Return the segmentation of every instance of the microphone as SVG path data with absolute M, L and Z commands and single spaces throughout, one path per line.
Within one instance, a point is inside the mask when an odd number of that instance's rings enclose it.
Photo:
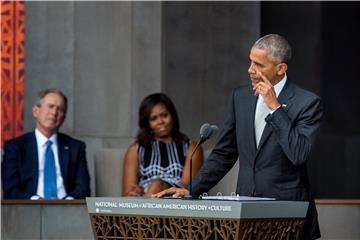
M 206 123 L 202 125 L 200 129 L 200 138 L 199 143 L 201 144 L 212 137 L 214 135 L 216 135 L 219 130 L 219 128 L 215 125 L 211 125 L 207 123 Z
M 207 123 L 205 123 L 201 126 L 200 131 L 200 138 L 198 142 L 192 152 L 190 156 L 190 173 L 189 190 L 190 194 L 189 196 L 185 196 L 184 199 L 195 199 L 193 195 L 192 194 L 192 158 L 199 146 L 207 140 L 216 135 L 219 130 L 219 128 L 215 125 L 211 125 Z

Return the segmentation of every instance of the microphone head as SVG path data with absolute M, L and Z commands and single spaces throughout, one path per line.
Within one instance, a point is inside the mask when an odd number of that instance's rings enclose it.
M 200 138 L 205 140 L 210 138 L 214 135 L 216 135 L 219 129 L 216 125 L 211 125 L 207 123 L 205 123 L 201 126 L 200 131 Z
M 219 130 L 218 126 L 214 125 L 211 125 L 212 133 L 209 137 L 209 138 L 217 135 L 219 131 Z
M 209 135 L 212 130 L 211 129 L 211 125 L 207 123 L 205 123 L 201 126 L 200 131 L 200 138 L 208 138 Z

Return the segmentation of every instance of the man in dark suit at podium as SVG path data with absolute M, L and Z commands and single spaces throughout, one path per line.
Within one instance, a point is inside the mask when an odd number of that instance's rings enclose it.
M 39 93 L 39 99 L 37 103 L 33 108 L 33 115 L 36 120 L 36 130 L 8 141 L 4 144 L 4 156 L 2 164 L 2 174 L 3 196 L 6 199 L 80 199 L 90 196 L 90 177 L 88 171 L 85 150 L 85 143 L 69 136 L 58 132 L 65 118 L 67 109 L 67 98 L 61 91 L 54 89 L 47 89 Z
M 297 86 L 287 77 L 286 73 L 291 56 L 291 48 L 286 39 L 276 34 L 269 34 L 256 41 L 250 51 L 250 65 L 248 71 L 251 81 L 251 85 L 237 88 L 233 93 L 228 114 L 226 116 L 218 142 L 193 182 L 192 195 L 199 195 L 209 190 L 218 183 L 239 159 L 239 172 L 236 192 L 241 195 L 271 197 L 279 200 L 310 201 L 303 231 L 302 239 L 315 239 L 320 237 L 316 207 L 310 191 L 306 163 L 310 156 L 320 124 L 323 110 L 320 98 L 314 94 Z M 167 195 L 180 196 L 190 194 L 186 188 L 170 188 L 153 196 L 160 197 Z

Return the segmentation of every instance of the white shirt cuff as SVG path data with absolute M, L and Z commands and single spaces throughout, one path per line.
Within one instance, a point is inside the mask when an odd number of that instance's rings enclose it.
M 37 200 L 41 199 L 41 197 L 37 195 L 33 195 L 30 199 L 31 200 Z
M 276 109 L 272 110 L 270 110 L 270 114 L 272 114 L 277 110 L 282 107 L 281 103 Z

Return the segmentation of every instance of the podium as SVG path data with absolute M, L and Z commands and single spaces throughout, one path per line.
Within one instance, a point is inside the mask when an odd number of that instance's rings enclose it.
M 207 200 L 161 199 L 155 199 L 143 197 L 132 197 L 104 198 L 87 198 L 86 200 L 94 237 L 94 239 L 173 239 L 199 239 L 203 240 L 210 239 L 257 239 L 261 240 L 272 239 L 300 239 L 302 229 L 308 206 L 308 202 L 281 201 L 229 201 Z

